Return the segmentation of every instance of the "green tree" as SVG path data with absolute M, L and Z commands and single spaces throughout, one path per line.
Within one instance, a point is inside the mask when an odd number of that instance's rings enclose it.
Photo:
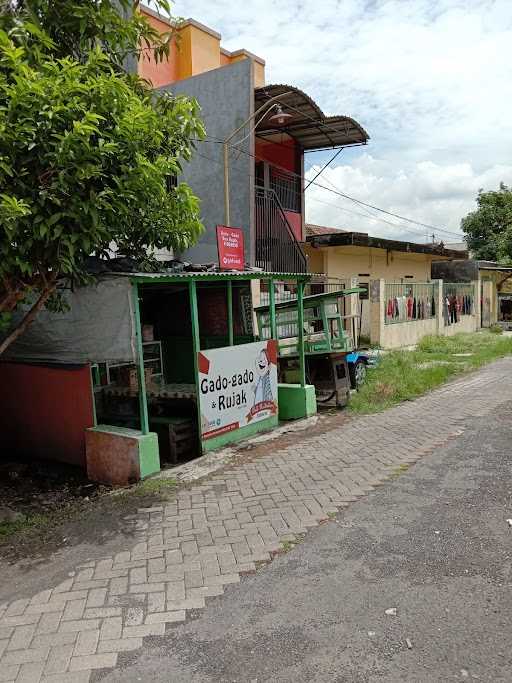
M 126 62 L 133 58 L 162 60 L 168 57 L 170 42 L 175 39 L 179 21 L 174 21 L 174 27 L 161 35 L 139 11 L 140 0 L 0 0 L 0 27 L 37 54 L 40 50 L 40 40 L 45 37 L 51 41 L 51 52 L 55 58 L 71 57 L 79 61 L 84 61 L 92 50 L 100 45 L 112 64 L 120 70 L 125 70 Z M 171 10 L 169 0 L 156 0 L 153 4 L 157 10 L 170 16 Z
M 481 189 L 477 198 L 478 208 L 462 219 L 461 227 L 466 236 L 468 247 L 475 259 L 497 261 L 503 264 L 512 263 L 512 190 L 501 182 L 499 190 L 485 192 Z
M 44 306 L 59 307 L 58 286 L 63 280 L 86 281 L 85 259 L 92 254 L 106 257 L 113 242 L 121 254 L 144 258 L 155 248 L 184 249 L 196 241 L 202 229 L 198 201 L 186 184 L 173 182 L 181 170 L 181 161 L 191 158 L 195 139 L 205 136 L 196 101 L 185 97 L 156 96 L 147 84 L 122 71 L 127 54 L 136 54 L 142 34 L 140 17 L 123 19 L 106 0 L 27 1 L 10 4 L 9 10 L 2 18 L 0 33 L 0 322 L 8 323 L 10 315 L 21 303 L 30 305 L 22 321 L 0 344 L 0 355 L 25 329 Z M 102 11 L 98 40 L 93 40 L 90 22 L 78 23 L 72 39 L 52 31 L 40 8 L 55 5 L 74 7 L 79 15 L 85 4 L 90 11 L 89 18 Z M 146 37 L 160 55 L 165 53 L 165 44 L 148 33 Z M 123 26 L 118 43 L 111 35 L 112 26 Z

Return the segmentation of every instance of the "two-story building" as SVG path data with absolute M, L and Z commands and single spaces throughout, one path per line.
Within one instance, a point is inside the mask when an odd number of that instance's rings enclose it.
M 152 82 L 157 89 L 195 97 L 199 102 L 207 133 L 206 141 L 199 142 L 193 158 L 184 170 L 184 178 L 201 199 L 202 215 L 206 230 L 198 244 L 180 257 L 196 263 L 217 262 L 216 225 L 229 225 L 244 230 L 246 263 L 274 272 L 306 272 L 307 263 L 301 244 L 305 238 L 304 203 L 304 156 L 306 152 L 366 144 L 369 138 L 362 126 L 349 116 L 326 116 L 312 98 L 294 85 L 265 83 L 265 61 L 244 49 L 230 52 L 222 48 L 220 34 L 189 18 L 178 26 L 178 40 L 173 42 L 169 60 L 157 63 L 149 57 L 138 62 L 139 74 Z M 163 32 L 170 29 L 169 20 L 142 6 L 142 11 L 153 25 Z

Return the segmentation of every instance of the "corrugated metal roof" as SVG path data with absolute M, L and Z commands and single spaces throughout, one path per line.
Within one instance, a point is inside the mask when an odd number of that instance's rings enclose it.
M 105 273 L 105 275 L 112 276 L 128 277 L 134 280 L 140 281 L 144 280 L 148 282 L 155 281 L 189 280 L 194 279 L 212 280 L 225 279 L 247 280 L 252 279 L 298 279 L 307 280 L 311 278 L 311 274 L 307 273 L 282 273 L 255 271 L 230 271 L 214 272 L 200 271 L 198 272 L 158 272 L 154 273 L 140 272 L 117 272 Z
M 261 136 L 272 135 L 276 133 L 286 133 L 293 137 L 306 150 L 314 150 L 355 145 L 366 144 L 369 138 L 368 134 L 360 124 L 348 116 L 326 116 L 310 96 L 294 86 L 283 84 L 270 84 L 255 90 L 255 110 L 263 105 L 265 101 L 283 94 L 282 100 L 278 100 L 286 113 L 292 115 L 287 124 L 276 128 L 270 121 L 270 117 L 266 118 L 257 126 L 257 135 Z

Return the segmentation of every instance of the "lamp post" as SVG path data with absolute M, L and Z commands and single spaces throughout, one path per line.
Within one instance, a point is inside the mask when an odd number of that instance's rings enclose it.
M 229 178 L 229 144 L 234 137 L 249 123 L 259 114 L 265 110 L 265 114 L 256 124 L 251 131 L 256 128 L 259 123 L 274 107 L 278 112 L 271 117 L 279 125 L 283 125 L 292 116 L 283 111 L 281 105 L 277 103 L 280 99 L 292 93 L 292 91 L 287 91 L 271 98 L 262 105 L 246 120 L 238 127 L 224 140 L 223 147 L 224 169 L 224 195 L 225 223 L 226 227 L 230 225 L 230 201 Z

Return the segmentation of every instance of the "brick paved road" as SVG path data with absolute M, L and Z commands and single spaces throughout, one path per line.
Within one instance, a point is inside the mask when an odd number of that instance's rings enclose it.
M 286 540 L 292 540 L 393 475 L 401 465 L 412 463 L 461 433 L 462 423 L 472 417 L 484 415 L 512 398 L 512 358 L 496 362 L 476 374 L 461 379 L 422 398 L 376 415 L 359 418 L 318 436 L 297 435 L 295 443 L 272 453 L 273 443 L 269 442 L 267 456 L 235 465 L 188 490 L 179 491 L 174 502 L 141 510 L 127 522 L 133 530 L 133 545 L 116 555 L 78 567 L 73 577 L 30 598 L 0 605 L 0 682 L 88 682 L 93 670 L 116 667 L 119 652 L 141 649 L 144 636 L 162 635 L 176 622 L 185 620 L 187 610 L 205 608 L 208 596 L 222 595 L 225 585 L 239 582 L 241 574 L 254 571 L 257 562 L 268 561 Z

